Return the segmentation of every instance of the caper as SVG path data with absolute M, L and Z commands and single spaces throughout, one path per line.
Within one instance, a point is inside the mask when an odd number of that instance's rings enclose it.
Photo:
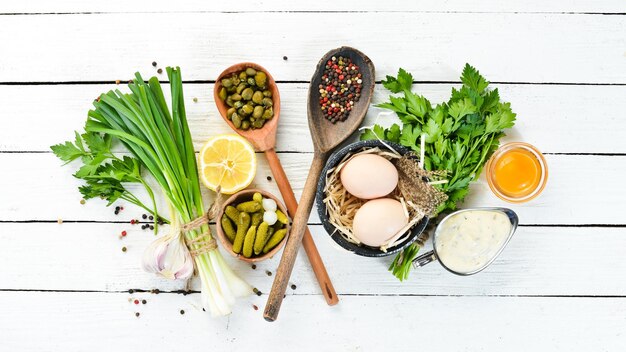
M 228 96 L 225 101 L 226 103 L 229 107 L 233 107 L 234 106 L 234 102 L 230 96 Z
M 227 93 L 226 88 L 222 87 L 219 92 L 219 97 L 223 102 L 226 99 L 227 95 Z
M 239 94 L 235 94 L 237 93 L 231 95 L 231 99 L 234 101 L 240 101 L 242 98 L 243 97 Z
M 258 71 L 254 77 L 254 78 L 256 85 L 260 87 L 264 87 L 266 83 L 267 79 L 267 77 L 265 73 L 261 71 Z
M 238 94 L 242 94 L 241 93 L 245 88 L 247 88 L 247 85 L 245 83 L 241 83 L 237 86 L 236 91 Z
M 251 100 L 254 92 L 251 88 L 245 88 L 241 94 L 241 96 L 246 100 Z
M 272 94 L 270 90 L 264 90 L 263 92 L 263 96 L 266 97 L 272 97 Z
M 246 69 L 245 73 L 249 76 L 255 76 L 257 72 L 254 68 L 249 67 L 249 68 Z
M 239 79 L 243 81 L 247 80 L 247 75 L 245 71 L 243 71 L 239 73 Z
M 260 128 L 264 126 L 265 120 L 263 119 L 259 119 L 252 122 L 252 127 L 255 128 Z
M 271 107 L 273 106 L 273 102 L 271 98 L 266 97 L 262 99 L 262 104 L 266 107 Z
M 236 128 L 240 128 L 242 124 L 242 120 L 238 114 L 237 113 L 233 113 L 231 117 L 233 124 Z
M 247 116 L 253 113 L 254 109 L 251 105 L 247 104 L 241 107 L 242 112 Z
M 273 109 L 274 108 L 270 107 L 266 109 L 265 110 L 262 116 L 264 120 L 265 119 L 271 119 L 273 116 Z
M 233 107 L 232 107 L 227 110 L 227 116 L 230 120 L 231 119 L 231 115 L 236 112 L 236 109 Z
M 226 79 L 222 79 L 221 84 L 222 82 L 222 86 L 228 88 L 233 86 L 233 81 L 231 79 L 225 78 Z
M 264 110 L 264 109 L 262 106 L 258 105 L 254 107 L 253 116 L 253 117 L 257 119 L 262 118 Z
M 256 84 L 255 79 L 251 77 L 247 79 L 248 84 L 252 86 L 255 86 Z
M 238 109 L 242 107 L 244 105 L 246 105 L 241 101 L 235 101 L 232 106 L 233 106 Z
M 241 129 L 246 130 L 248 130 L 250 127 L 250 122 L 248 120 L 244 120 L 241 125 Z
M 261 104 L 262 102 L 263 97 L 263 93 L 260 91 L 255 91 L 252 97 L 252 101 L 257 104 Z
M 231 94 L 236 92 L 236 88 L 237 87 L 234 86 L 230 87 L 226 89 L 227 91 L 227 93 L 231 93 Z
M 240 79 L 236 76 L 238 75 L 233 74 L 232 79 L 231 77 L 232 84 L 233 86 L 237 86 L 240 82 Z

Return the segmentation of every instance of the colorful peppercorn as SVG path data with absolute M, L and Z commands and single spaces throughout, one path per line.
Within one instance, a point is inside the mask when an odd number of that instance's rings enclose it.
M 360 99 L 362 86 L 362 75 L 359 71 L 359 67 L 353 63 L 351 59 L 344 57 L 337 58 L 333 56 L 326 64 L 321 80 L 321 84 L 318 86 L 320 95 L 319 103 L 324 116 L 333 123 L 346 120 L 355 103 Z

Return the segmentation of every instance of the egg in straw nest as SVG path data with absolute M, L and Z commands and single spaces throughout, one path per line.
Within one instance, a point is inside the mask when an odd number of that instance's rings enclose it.
M 417 156 L 411 152 L 401 154 L 390 144 L 381 141 L 384 147 L 365 147 L 353 153 L 349 153 L 334 167 L 328 170 L 325 176 L 324 200 L 329 221 L 346 240 L 357 245 L 378 248 L 383 252 L 405 241 L 410 234 L 409 230 L 425 217 L 434 216 L 438 207 L 447 200 L 447 195 L 432 185 L 444 182 L 445 172 L 424 170 Z M 365 169 L 355 165 L 362 164 L 366 157 L 371 165 Z M 377 192 L 381 184 L 385 184 L 382 192 Z M 389 186 L 390 179 L 393 183 Z

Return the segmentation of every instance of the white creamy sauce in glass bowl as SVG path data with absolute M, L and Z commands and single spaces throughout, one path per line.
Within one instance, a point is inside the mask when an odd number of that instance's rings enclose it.
M 469 273 L 482 269 L 495 257 L 506 242 L 512 229 L 511 223 L 507 215 L 499 211 L 489 210 L 474 210 L 462 212 L 453 215 L 441 224 L 437 230 L 435 244 L 437 255 L 441 263 L 451 270 L 462 274 Z

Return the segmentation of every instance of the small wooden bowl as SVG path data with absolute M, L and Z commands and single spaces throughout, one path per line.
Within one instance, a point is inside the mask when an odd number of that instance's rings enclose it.
M 234 194 L 225 201 L 216 219 L 216 230 L 217 236 L 225 249 L 233 256 L 243 261 L 250 263 L 258 262 L 273 257 L 284 245 L 289 235 L 290 226 L 288 222 L 286 226 L 287 233 L 284 239 L 269 252 L 252 258 L 247 258 L 241 254 L 234 253 L 232 249 L 232 244 L 225 234 L 221 226 L 221 219 L 224 214 L 225 208 L 230 205 L 252 200 L 253 194 L 259 192 L 265 198 L 273 199 L 277 205 L 277 209 L 287 216 L 288 214 L 285 207 L 279 199 L 273 195 L 265 191 L 258 189 L 245 189 Z
M 231 66 L 224 70 L 218 77 L 214 86 L 214 100 L 219 112 L 226 123 L 237 133 L 251 142 L 257 151 L 264 151 L 274 147 L 276 136 L 276 130 L 280 114 L 280 96 L 277 85 L 269 71 L 257 64 L 249 62 L 243 62 Z M 228 119 L 227 114 L 229 107 L 225 102 L 220 99 L 219 92 L 222 87 L 221 80 L 225 77 L 238 72 L 244 71 L 247 68 L 253 68 L 258 71 L 263 71 L 267 77 L 267 86 L 272 94 L 273 110 L 274 114 L 273 118 L 269 120 L 259 129 L 254 129 L 244 130 L 236 128 L 232 122 Z

